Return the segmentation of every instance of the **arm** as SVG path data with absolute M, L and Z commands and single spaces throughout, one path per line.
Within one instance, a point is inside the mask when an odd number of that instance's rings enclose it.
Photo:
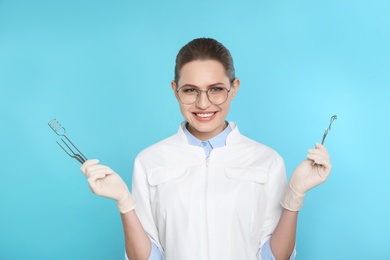
M 125 236 L 125 241 L 126 253 L 130 260 L 137 259 L 135 260 L 142 259 L 148 259 L 150 255 L 151 251 L 151 242 L 148 236 L 144 230 L 141 223 L 138 218 L 134 210 L 129 212 L 121 215 L 124 232 Z
M 125 237 L 126 252 L 131 260 L 147 260 L 151 252 L 151 243 L 149 238 L 143 228 L 135 212 L 135 204 L 131 194 L 130 193 L 127 186 L 120 176 L 107 166 L 100 165 L 98 160 L 88 160 L 80 168 L 84 175 L 87 177 L 89 185 L 94 194 L 116 200 L 118 209 L 121 214 Z
M 298 211 L 291 211 L 284 209 L 277 226 L 274 232 L 271 237 L 270 241 L 271 249 L 275 259 L 289 259 L 293 251 L 295 246 L 296 236 L 296 230 L 298 214 Z
M 298 216 L 298 212 L 302 207 L 305 194 L 308 190 L 326 181 L 330 173 L 332 167 L 330 163 L 330 157 L 325 147 L 320 144 L 316 144 L 316 149 L 310 149 L 306 159 L 295 169 L 291 177 L 283 197 L 281 203 L 284 208 L 278 224 L 273 233 L 270 241 L 271 249 L 276 259 L 288 259 L 294 250 L 296 237 L 296 229 Z

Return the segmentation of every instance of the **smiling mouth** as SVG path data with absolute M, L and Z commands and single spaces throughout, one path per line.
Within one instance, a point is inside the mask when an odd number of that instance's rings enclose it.
M 206 118 L 211 117 L 217 113 L 215 112 L 211 113 L 194 113 L 195 115 L 202 118 Z

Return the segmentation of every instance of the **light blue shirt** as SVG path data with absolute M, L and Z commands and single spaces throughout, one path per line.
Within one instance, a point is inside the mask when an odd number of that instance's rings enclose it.
M 212 149 L 225 146 L 228 135 L 232 130 L 229 124 L 221 133 L 214 137 L 206 141 L 202 141 L 197 138 L 190 133 L 186 127 L 187 124 L 183 124 L 183 130 L 187 138 L 190 145 L 199 146 L 203 148 L 205 152 L 207 159 L 210 155 Z M 262 247 L 260 252 L 260 256 L 262 260 L 276 260 L 271 250 L 270 245 L 269 239 Z M 152 253 L 148 260 L 161 260 L 163 259 L 157 246 L 152 241 Z M 295 249 L 290 257 L 289 260 L 294 260 L 296 254 Z
M 197 138 L 190 133 L 186 127 L 187 124 L 183 124 L 183 130 L 187 138 L 190 145 L 199 146 L 203 148 L 207 157 L 209 157 L 210 153 L 211 153 L 212 149 L 225 146 L 228 134 L 233 130 L 231 128 L 229 124 L 221 133 L 220 133 L 216 136 L 208 140 L 204 141 L 202 141 Z

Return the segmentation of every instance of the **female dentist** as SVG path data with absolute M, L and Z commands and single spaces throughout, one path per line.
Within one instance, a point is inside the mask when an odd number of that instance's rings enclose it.
M 99 164 L 99 160 L 88 160 L 82 165 L 81 170 L 87 178 L 91 189 L 95 194 L 114 199 L 121 214 L 125 239 L 126 253 L 129 259 L 177 259 L 181 260 L 196 259 L 214 260 L 229 259 L 295 259 L 296 232 L 298 213 L 302 206 L 305 195 L 308 190 L 326 181 L 332 168 L 329 155 L 325 147 L 319 143 L 315 144 L 315 148 L 308 150 L 307 159 L 301 162 L 294 171 L 287 184 L 283 159 L 273 149 L 241 135 L 236 124 L 225 120 L 232 101 L 237 94 L 241 82 L 235 76 L 233 61 L 229 50 L 216 40 L 208 38 L 199 38 L 191 41 L 180 50 L 176 58 L 175 79 L 170 83 L 185 120 L 180 125 L 177 133 L 143 150 L 137 157 L 134 166 L 132 195 L 120 176 L 107 166 Z

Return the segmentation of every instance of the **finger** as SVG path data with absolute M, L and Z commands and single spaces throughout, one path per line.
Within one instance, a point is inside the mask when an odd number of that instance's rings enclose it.
M 94 165 L 99 163 L 99 160 L 95 159 L 90 159 L 92 160 L 88 160 L 84 162 L 80 168 L 81 172 L 85 175 L 86 175 L 86 170 L 89 166 Z
M 96 182 L 97 179 L 101 179 L 107 176 L 104 172 L 96 172 L 93 174 L 87 179 L 89 183 Z
M 330 162 L 330 160 L 327 160 L 329 159 L 319 157 L 315 158 L 312 157 L 311 160 L 313 160 L 316 165 L 323 166 L 328 169 L 331 170 L 332 166 Z
M 327 149 L 324 145 L 320 143 L 316 143 L 315 146 L 316 149 L 321 150 L 327 153 L 328 155 L 328 150 Z
M 323 165 L 318 165 L 317 171 L 319 176 L 323 179 L 327 179 L 329 176 L 330 175 L 332 166 L 330 165 L 327 167 L 326 167 Z
M 308 152 L 310 154 L 312 154 L 325 157 L 326 158 L 330 159 L 330 157 L 326 150 L 318 149 L 309 149 Z
M 313 162 L 314 161 L 308 158 L 306 159 L 301 162 L 301 165 L 312 165 Z
M 323 157 L 323 159 L 319 158 L 315 161 L 316 164 L 324 166 L 326 169 L 327 174 L 329 175 L 330 171 L 331 171 L 332 167 L 330 160 L 330 156 L 327 149 L 326 148 L 323 144 L 317 143 L 315 145 L 316 147 L 315 151 L 312 152 L 315 154 L 322 155 Z
M 112 174 L 113 172 L 97 171 L 95 172 L 94 172 L 88 177 L 87 181 L 90 183 L 94 183 L 99 179 L 103 179 L 108 176 Z
M 95 164 L 95 165 L 88 166 L 86 170 L 86 172 L 89 172 L 104 168 L 107 169 L 112 169 L 106 165 L 99 164 Z
M 329 154 L 325 153 L 324 151 L 316 150 L 309 150 L 307 154 L 308 155 L 316 156 L 326 158 L 329 160 L 330 160 L 330 158 Z
M 86 173 L 87 178 L 88 178 L 97 173 L 102 173 L 106 175 L 111 174 L 114 172 L 112 169 L 107 166 L 103 165 L 94 165 L 87 168 Z
M 316 153 L 308 153 L 307 156 L 308 159 L 313 160 L 317 160 L 321 159 L 330 161 L 330 159 L 327 155 L 319 153 L 320 154 Z

